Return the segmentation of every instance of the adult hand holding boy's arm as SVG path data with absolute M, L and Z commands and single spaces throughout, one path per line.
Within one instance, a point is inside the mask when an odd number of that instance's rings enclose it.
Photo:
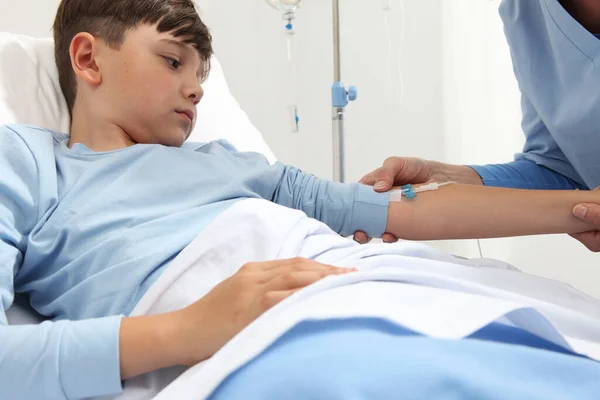
M 123 319 L 121 326 L 120 343 L 121 377 L 125 379 L 147 372 L 161 368 L 178 365 L 190 366 L 209 358 L 245 327 L 270 308 L 299 290 L 325 277 L 355 271 L 351 269 L 343 269 L 300 258 L 251 263 L 246 264 L 234 275 L 221 283 L 205 296 L 191 305 L 181 310 L 166 314 L 128 318 Z
M 594 203 L 588 203 L 586 204 L 579 204 L 574 208 L 573 213 L 577 218 L 592 224 L 596 227 L 594 230 L 578 233 L 570 235 L 586 246 L 591 252 L 600 252 L 600 203 L 592 204 Z M 600 186 L 594 190 L 598 192 L 600 191 Z

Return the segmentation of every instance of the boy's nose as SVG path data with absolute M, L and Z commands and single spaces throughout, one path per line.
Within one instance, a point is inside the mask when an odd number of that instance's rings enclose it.
M 194 104 L 198 104 L 202 98 L 204 94 L 204 90 L 199 82 L 196 82 L 196 84 L 189 87 L 189 88 L 185 89 L 185 96 L 193 101 Z

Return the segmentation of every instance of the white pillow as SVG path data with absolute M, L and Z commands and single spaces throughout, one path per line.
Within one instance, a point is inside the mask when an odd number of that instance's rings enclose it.
M 67 106 L 60 88 L 54 57 L 53 43 L 52 39 L 38 39 L 22 35 L 0 32 L 0 124 L 15 123 L 37 125 L 51 130 L 69 133 L 69 116 Z M 189 140 L 200 142 L 222 139 L 229 140 L 239 151 L 251 151 L 263 153 L 271 162 L 275 162 L 275 157 L 258 130 L 253 126 L 248 117 L 230 93 L 222 68 L 216 57 L 211 60 L 212 70 L 204 85 L 205 95 L 198 107 L 198 120 Z

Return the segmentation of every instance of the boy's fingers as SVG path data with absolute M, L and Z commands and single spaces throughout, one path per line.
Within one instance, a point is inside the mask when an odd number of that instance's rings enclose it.
M 347 269 L 337 268 L 334 270 L 323 270 L 295 272 L 289 272 L 280 274 L 266 282 L 266 292 L 275 291 L 299 289 L 312 284 L 326 277 L 338 275 L 354 271 Z
M 310 260 L 303 260 L 293 263 L 289 263 L 281 265 L 263 272 L 261 280 L 264 283 L 268 283 L 283 275 L 307 273 L 323 274 L 324 276 L 334 274 L 332 275 L 353 271 L 353 269 L 335 267 L 335 266 L 323 264 Z
M 365 244 L 369 242 L 370 240 L 370 238 L 365 233 L 361 231 L 357 231 L 354 235 L 354 240 L 359 243 L 361 244 Z
M 361 231 L 357 231 L 354 235 L 354 240 L 360 244 L 364 244 L 368 243 L 371 239 L 365 233 Z M 382 235 L 382 239 L 384 243 L 394 243 L 398 241 L 398 238 L 397 238 L 393 235 L 389 233 L 385 233 Z
M 382 238 L 383 242 L 388 243 L 394 243 L 398 241 L 398 238 L 397 238 L 393 235 L 389 233 L 384 233 L 382 236 Z
M 273 271 L 277 270 L 278 273 L 283 273 L 285 270 L 302 272 L 303 271 L 335 271 L 341 269 L 332 265 L 324 264 L 318 262 L 310 259 L 300 258 L 296 258 L 289 260 L 289 262 L 279 265 L 271 269 Z
M 258 262 L 254 262 L 246 264 L 247 267 L 255 269 L 258 271 L 268 271 L 288 267 L 295 265 L 301 265 L 305 263 L 310 263 L 315 261 L 299 257 L 288 259 L 282 259 L 270 261 Z

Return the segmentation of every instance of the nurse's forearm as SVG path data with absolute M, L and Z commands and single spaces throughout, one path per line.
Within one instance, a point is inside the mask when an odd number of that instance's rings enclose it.
M 575 205 L 588 202 L 595 203 L 600 202 L 600 192 L 574 191 L 541 191 L 508 189 L 455 184 L 442 187 L 436 191 L 418 193 L 415 199 L 408 200 L 403 197 L 401 202 L 390 202 L 386 231 L 401 239 L 418 240 L 488 238 L 557 233 L 575 233 L 595 229 L 592 225 L 582 222 L 573 216 L 572 211 Z

